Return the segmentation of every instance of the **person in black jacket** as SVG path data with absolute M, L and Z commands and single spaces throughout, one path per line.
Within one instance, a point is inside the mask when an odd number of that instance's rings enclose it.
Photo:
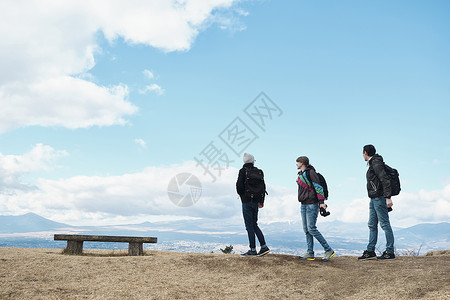
M 369 242 L 367 248 L 359 259 L 361 260 L 370 259 L 395 259 L 394 248 L 394 238 L 393 231 L 391 227 L 388 212 L 388 208 L 392 207 L 393 204 L 391 198 L 391 187 L 389 177 L 385 171 L 383 157 L 377 154 L 374 145 L 366 145 L 363 149 L 363 156 L 369 167 L 366 175 L 368 195 L 370 199 L 369 212 L 369 220 L 368 224 L 369 230 Z M 378 231 L 378 221 L 383 229 L 386 237 L 386 249 L 381 256 L 377 257 L 375 252 L 375 248 L 377 243 Z
M 245 226 L 248 234 L 250 250 L 241 256 L 262 256 L 269 253 L 269 249 L 266 244 L 264 236 L 261 230 L 257 224 L 258 216 L 258 209 L 264 207 L 264 197 L 256 199 L 248 197 L 245 192 L 246 174 L 247 169 L 256 169 L 254 166 L 254 156 L 245 152 L 243 158 L 244 163 L 243 167 L 240 169 L 236 185 L 236 190 L 240 197 L 242 204 L 242 208 Z M 255 235 L 257 237 L 261 247 L 259 252 L 256 251 L 256 242 Z M 265 182 L 264 184 L 264 191 L 265 189 Z

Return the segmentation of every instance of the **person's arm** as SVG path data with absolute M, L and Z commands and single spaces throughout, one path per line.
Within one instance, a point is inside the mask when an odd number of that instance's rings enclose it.
M 390 207 L 393 205 L 391 198 L 391 186 L 389 178 L 386 172 L 385 173 L 384 162 L 378 159 L 373 161 L 372 167 L 374 171 L 375 174 L 379 180 L 381 185 L 382 185 L 384 197 L 385 197 L 387 206 Z
M 382 186 L 383 190 L 384 196 L 387 200 L 391 198 L 391 187 L 389 178 L 385 170 L 384 166 L 384 162 L 378 159 L 373 161 L 372 167 L 374 171 L 375 174 L 379 180 Z
M 260 201 L 259 206 L 259 208 L 263 208 L 264 206 L 264 202 L 265 198 L 264 198 Z M 264 172 L 261 170 L 263 178 L 264 187 L 264 191 L 266 194 L 266 186 L 264 178 Z
M 245 192 L 245 169 L 241 169 L 239 172 L 238 177 L 236 184 L 236 190 L 237 192 L 241 197 L 242 198 Z

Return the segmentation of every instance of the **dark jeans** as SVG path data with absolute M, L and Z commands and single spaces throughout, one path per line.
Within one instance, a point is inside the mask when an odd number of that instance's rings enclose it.
M 245 226 L 247 231 L 251 250 L 252 249 L 256 249 L 256 244 L 255 235 L 257 236 L 261 246 L 266 245 L 264 236 L 262 232 L 257 224 L 258 216 L 258 203 L 248 202 L 250 203 L 242 203 L 242 208 Z

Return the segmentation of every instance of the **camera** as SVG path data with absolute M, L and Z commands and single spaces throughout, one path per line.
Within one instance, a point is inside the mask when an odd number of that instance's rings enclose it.
M 331 214 L 330 212 L 326 211 L 326 209 L 322 207 L 320 207 L 320 215 L 324 217 L 325 217 Z

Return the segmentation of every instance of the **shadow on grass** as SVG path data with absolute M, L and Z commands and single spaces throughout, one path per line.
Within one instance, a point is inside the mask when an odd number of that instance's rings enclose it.
M 128 250 L 123 250 L 125 249 L 119 250 L 83 250 L 83 252 L 81 255 L 71 254 L 67 253 L 67 248 L 63 248 L 60 253 L 64 255 L 71 256 L 79 256 L 100 257 L 125 257 L 129 256 L 128 254 Z M 139 256 L 132 256 L 135 257 L 151 256 L 156 255 L 149 250 L 143 250 L 143 255 Z

